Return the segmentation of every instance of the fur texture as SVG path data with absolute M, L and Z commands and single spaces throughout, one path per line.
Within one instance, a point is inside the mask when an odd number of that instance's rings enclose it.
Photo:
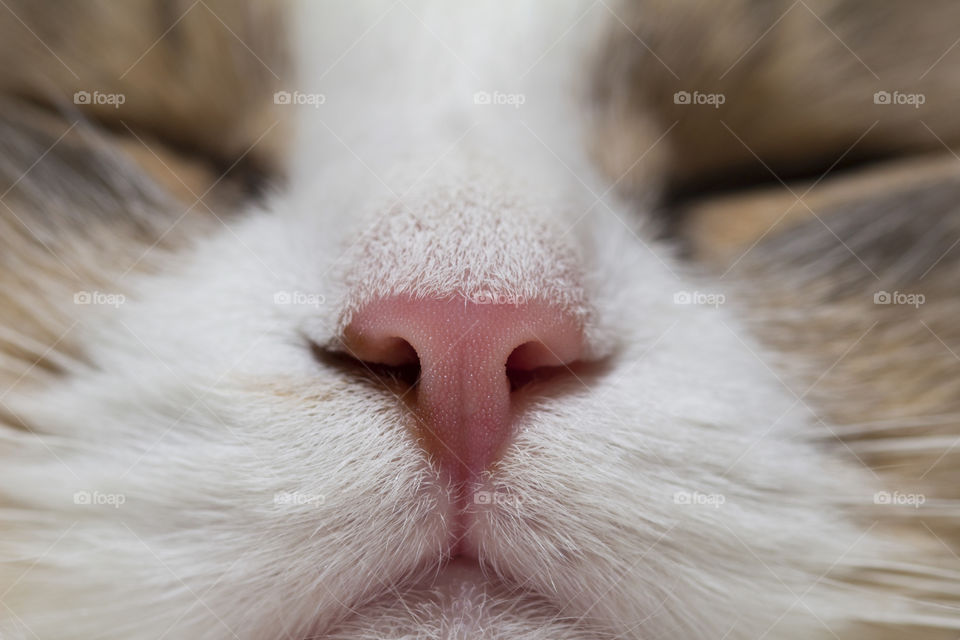
M 956 361 L 950 310 L 957 266 L 951 258 L 955 185 L 947 178 L 879 195 L 858 187 L 839 200 L 826 231 L 813 220 L 715 252 L 690 250 L 707 268 L 693 268 L 650 218 L 649 203 L 675 180 L 708 175 L 712 154 L 682 170 L 665 163 L 638 179 L 646 150 L 634 149 L 635 165 L 609 159 L 643 138 L 656 148 L 657 112 L 596 89 L 598 83 L 635 95 L 627 73 L 650 49 L 621 43 L 613 54 L 602 46 L 603 34 L 641 21 L 647 31 L 671 24 L 673 9 L 646 2 L 647 19 L 620 5 L 518 2 L 500 6 L 345 1 L 287 6 L 298 72 L 264 84 L 228 112 L 239 123 L 272 112 L 299 132 L 290 147 L 265 145 L 260 165 L 282 187 L 239 208 L 237 191 L 198 211 L 178 200 L 194 187 L 164 188 L 162 178 L 188 174 L 179 155 L 128 155 L 130 139 L 151 131 L 171 149 L 194 125 L 153 112 L 116 141 L 103 121 L 85 121 L 58 142 L 70 114 L 16 101 L 3 125 L 2 265 L 0 435 L 0 634 L 5 638 L 294 638 L 952 638 L 959 632 L 954 464 Z M 362 365 L 335 359 L 344 325 L 374 296 L 397 295 L 557 301 L 583 319 L 589 362 L 513 392 L 520 415 L 517 435 L 480 487 L 497 500 L 469 505 L 477 561 L 449 560 L 456 498 L 413 439 L 401 388 Z M 906 308 L 873 305 L 873 286 L 912 288 L 921 279 L 931 304 L 918 318 Z M 212 165 L 245 153 L 232 138 L 208 135 L 195 155 Z M 198 86 L 172 111 L 215 113 Z M 218 8 L 198 5 L 184 16 L 181 46 L 193 52 L 194 10 Z M 206 78 L 220 78 L 229 55 L 202 60 Z M 303 104 L 274 104 L 275 88 L 304 96 Z M 623 128 L 623 146 L 603 142 L 616 122 Z M 706 219 L 710 202 L 688 208 L 694 222 Z M 826 130 L 822 144 L 843 144 L 844 137 Z M 917 506 L 882 495 L 923 497 Z

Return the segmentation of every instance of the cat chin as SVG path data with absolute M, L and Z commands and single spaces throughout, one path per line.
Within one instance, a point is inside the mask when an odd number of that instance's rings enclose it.
M 581 620 L 539 596 L 516 586 L 506 584 L 474 560 L 458 558 L 449 562 L 443 569 L 403 592 L 395 592 L 368 603 L 334 630 L 322 636 L 331 640 L 376 638 L 384 640 L 415 637 L 448 638 L 500 637 L 521 640 L 537 640 L 549 638 L 569 640 L 610 638 L 613 634 L 587 625 Z

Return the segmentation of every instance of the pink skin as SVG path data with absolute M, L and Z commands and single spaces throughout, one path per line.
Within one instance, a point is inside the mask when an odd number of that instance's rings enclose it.
M 507 369 L 526 370 L 570 363 L 580 357 L 583 349 L 583 330 L 577 317 L 545 301 L 536 300 L 519 304 L 480 304 L 459 296 L 446 299 L 416 299 L 400 296 L 375 300 L 356 313 L 345 331 L 345 343 L 351 355 L 361 360 L 395 366 L 415 363 L 419 359 L 421 369 L 418 387 L 411 392 L 418 439 L 459 495 L 460 528 L 464 527 L 463 511 L 484 471 L 501 455 L 514 431 L 515 418 Z M 452 532 L 458 539 L 462 532 Z

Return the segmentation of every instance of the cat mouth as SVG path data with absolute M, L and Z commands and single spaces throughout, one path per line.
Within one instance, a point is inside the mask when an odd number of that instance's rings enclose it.
M 562 605 L 533 590 L 504 579 L 475 559 L 463 555 L 449 560 L 437 571 L 405 587 L 393 589 L 354 609 L 351 615 L 333 629 L 315 637 L 334 639 L 356 637 L 414 637 L 399 633 L 401 629 L 417 630 L 432 629 L 441 638 L 488 637 L 510 637 L 495 632 L 490 636 L 491 625 L 496 626 L 506 621 L 512 624 L 524 625 L 537 620 L 554 628 L 575 631 L 583 626 L 581 620 L 565 611 Z M 584 637 L 609 637 L 595 629 Z M 571 633 L 570 637 L 582 637 Z
M 422 585 L 441 594 L 458 594 L 466 585 L 471 587 L 493 583 L 501 584 L 501 580 L 493 574 L 489 569 L 485 568 L 476 559 L 462 555 L 450 559 L 438 572 Z

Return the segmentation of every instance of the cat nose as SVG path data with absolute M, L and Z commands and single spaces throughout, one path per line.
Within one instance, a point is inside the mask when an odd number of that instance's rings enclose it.
M 478 301 L 457 297 L 446 299 L 423 299 L 396 297 L 372 300 L 354 315 L 344 331 L 344 343 L 351 355 L 359 360 L 397 367 L 419 363 L 419 380 L 409 392 L 414 395 L 411 402 L 418 425 L 419 439 L 433 459 L 456 480 L 474 479 L 499 457 L 511 437 L 515 420 L 511 379 L 544 367 L 562 367 L 580 358 L 584 350 L 582 322 L 576 314 L 548 301 L 489 303 L 489 295 Z

